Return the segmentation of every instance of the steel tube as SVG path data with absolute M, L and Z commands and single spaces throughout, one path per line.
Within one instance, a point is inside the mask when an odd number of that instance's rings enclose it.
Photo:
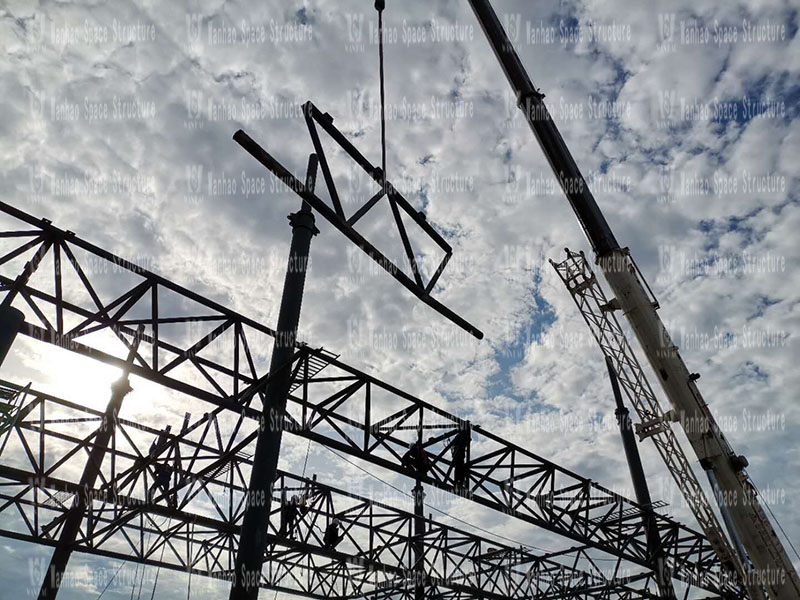
M 301 310 L 311 239 L 318 232 L 310 205 L 303 201 L 301 211 L 288 216 L 292 227 L 292 238 L 270 367 L 271 378 L 265 392 L 265 398 L 247 494 L 239 547 L 237 553 L 229 598 L 233 600 L 255 600 L 258 595 L 264 554 L 267 544 L 267 533 L 273 485 L 277 475 L 277 467 L 282 436 L 282 427 L 292 376 L 290 365 L 293 354 Z

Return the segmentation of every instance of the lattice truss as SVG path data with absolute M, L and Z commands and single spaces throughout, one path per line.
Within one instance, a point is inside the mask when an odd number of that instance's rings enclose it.
M 124 503 L 95 502 L 82 530 L 82 550 L 156 564 L 163 547 L 165 566 L 221 576 L 232 567 L 242 495 L 249 476 L 249 455 L 261 410 L 260 398 L 266 382 L 268 358 L 254 349 L 267 347 L 275 333 L 269 328 L 9 206 L 0 203 L 0 210 L 18 223 L 0 234 L 8 245 L 0 257 L 0 290 L 15 294 L 13 305 L 26 313 L 21 333 L 112 365 L 123 366 L 137 326 L 145 326 L 130 373 L 210 404 L 208 414 L 160 434 L 169 442 L 153 456 L 149 450 L 158 431 L 121 421 L 103 467 L 100 487 L 124 496 Z M 642 509 L 632 501 L 348 365 L 331 353 L 299 344 L 292 360 L 281 368 L 290 369 L 294 379 L 282 425 L 292 434 L 409 477 L 417 476 L 402 459 L 421 435 L 431 463 L 421 482 L 575 541 L 577 546 L 556 556 L 515 555 L 506 547 L 502 560 L 489 557 L 488 542 L 425 519 L 425 582 L 445 595 L 496 597 L 592 597 L 591 585 L 599 586 L 596 597 L 646 597 L 652 587 Z M 263 585 L 316 596 L 399 595 L 409 593 L 410 514 L 283 473 L 277 491 L 310 486 L 314 500 L 294 541 L 278 535 L 276 515 L 282 503 L 276 495 Z M 46 543 L 54 537 L 61 504 L 53 490 L 74 492 L 77 465 L 84 463 L 98 414 L 62 426 L 49 422 L 47 402 L 75 412 L 87 409 L 30 392 L 37 405 L 6 431 L 9 446 L 3 451 L 4 503 L 0 514 L 5 534 Z M 700 588 L 717 596 L 738 597 L 742 594 L 703 535 L 663 515 L 656 516 L 657 526 L 673 577 L 686 583 L 686 594 Z M 320 529 L 334 514 L 345 523 L 346 538 L 333 550 L 320 547 Z M 155 503 L 141 506 L 154 476 L 153 460 L 173 465 L 169 492 L 154 488 Z M 456 478 L 452 443 L 463 430 L 470 431 L 465 478 Z M 618 561 L 615 569 L 595 568 L 598 555 Z M 51 437 L 66 446 L 48 458 Z M 569 582 L 552 574 L 566 567 Z M 60 465 L 55 455 L 68 457 Z
M 459 315 L 432 297 L 432 293 L 452 254 L 452 248 L 440 233 L 428 223 L 424 212 L 416 210 L 387 179 L 381 168 L 373 166 L 369 161 L 333 124 L 333 118 L 327 113 L 323 113 L 309 101 L 303 105 L 305 119 L 315 151 L 310 157 L 306 181 L 302 182 L 241 129 L 232 137 L 269 171 L 390 275 L 420 300 L 480 340 L 484 334 Z M 329 163 L 329 158 L 345 160 L 350 166 L 351 189 L 347 195 L 341 195 L 336 185 L 336 175 Z M 383 241 L 399 238 L 403 260 L 396 260 L 396 252 L 382 251 L 369 237 Z M 367 223 L 386 205 L 390 211 L 393 227 Z M 361 180 L 372 180 L 379 188 L 367 199 L 358 197 Z M 316 175 L 317 164 L 322 171 L 327 194 L 317 196 Z M 335 146 L 331 155 L 325 152 L 320 129 Z
M 559 263 L 550 262 L 568 290 L 604 355 L 611 359 L 622 389 L 638 415 L 640 422 L 636 426 L 641 438 L 650 437 L 702 529 L 717 553 L 732 569 L 736 564 L 736 560 L 717 519 L 666 416 L 663 411 L 615 315 L 604 292 L 583 253 L 577 253 L 566 249 L 566 259 Z
M 3 535 L 53 545 L 76 494 L 91 494 L 95 500 L 88 511 L 76 544 L 83 551 L 227 579 L 233 564 L 251 460 L 245 449 L 253 423 L 241 415 L 225 427 L 221 413 L 213 412 L 194 420 L 189 415 L 175 433 L 119 418 L 96 489 L 84 490 L 74 483 L 92 447 L 95 432 L 102 423 L 103 412 L 2 381 L 3 392 L 21 397 L 20 409 L 4 431 L 5 450 L 0 472 L 4 482 L 0 496 L 0 519 Z M 414 514 L 305 478 L 281 472 L 275 487 L 262 586 L 321 597 L 398 596 L 414 585 L 414 543 L 422 544 L 424 563 L 421 570 L 431 593 L 454 597 L 521 598 L 562 597 L 645 598 L 652 579 L 648 571 L 607 579 L 608 567 L 581 571 L 570 564 L 582 556 L 581 552 L 548 557 L 492 541 L 427 519 L 423 538 L 414 537 Z M 292 495 L 308 499 L 289 530 L 282 511 Z M 332 548 L 323 535 L 335 518 L 340 524 L 341 540 Z M 170 465 L 168 484 L 159 479 L 159 467 Z

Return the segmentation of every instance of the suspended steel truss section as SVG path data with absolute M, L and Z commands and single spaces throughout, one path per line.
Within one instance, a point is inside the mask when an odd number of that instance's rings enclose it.
M 129 372 L 212 405 L 211 416 L 240 415 L 254 425 L 262 415 L 260 403 L 250 406 L 254 398 L 261 398 L 268 379 L 268 357 L 255 349 L 269 347 L 275 331 L 134 264 L 8 205 L 0 204 L 0 211 L 16 222 L 0 234 L 0 241 L 8 245 L 0 251 L 0 291 L 15 293 L 14 306 L 25 312 L 22 334 L 122 368 L 138 326 L 145 326 Z M 418 474 L 402 460 L 423 431 L 431 436 L 422 441 L 431 466 L 421 479 L 425 483 L 563 536 L 584 546 L 650 569 L 642 507 L 616 493 L 348 365 L 326 351 L 299 344 L 293 357 L 280 369 L 291 369 L 293 381 L 285 415 L 276 415 L 277 422 L 290 433 L 413 478 Z M 703 535 L 659 513 L 655 520 L 672 576 L 718 594 L 736 596 L 741 591 Z M 466 428 L 471 439 L 463 465 L 454 464 L 453 443 Z M 231 440 L 230 453 L 246 452 L 256 435 L 249 432 L 249 439 Z
M 323 113 L 309 101 L 303 105 L 306 121 L 328 192 L 330 201 L 326 202 L 316 194 L 311 182 L 303 183 L 241 129 L 232 138 L 290 189 L 294 192 L 381 267 L 420 300 L 478 339 L 483 339 L 483 333 L 476 327 L 432 297 L 431 293 L 452 255 L 452 248 L 437 230 L 428 222 L 424 213 L 416 210 L 387 179 L 382 169 L 374 166 L 361 153 L 333 124 L 333 116 Z M 317 124 L 358 167 L 381 188 L 356 210 L 348 215 L 335 184 L 335 179 L 317 128 Z M 385 197 L 389 205 L 396 231 L 402 243 L 405 260 L 405 269 L 392 261 L 361 233 L 356 226 Z M 435 269 L 426 276 L 422 263 L 422 247 L 414 242 L 414 237 L 408 234 L 412 227 L 435 247 L 441 256 Z
M 734 571 L 738 562 L 710 505 L 671 426 L 672 415 L 663 411 L 614 313 L 614 308 L 605 295 L 596 277 L 582 252 L 578 253 L 566 249 L 566 258 L 560 263 L 550 262 L 569 292 L 605 357 L 610 359 L 617 374 L 620 386 L 639 417 L 640 422 L 636 427 L 640 439 L 648 438 L 652 440 L 698 523 L 723 563 Z
M 226 580 L 231 576 L 252 460 L 238 448 L 253 425 L 244 416 L 206 414 L 194 421 L 189 414 L 175 431 L 118 418 L 96 488 L 82 489 L 74 475 L 91 451 L 105 413 L 33 390 L 25 395 L 25 417 L 14 422 L 0 468 L 0 535 L 53 546 L 78 493 L 89 499 L 74 550 Z M 414 514 L 325 485 L 315 479 L 280 472 L 274 490 L 261 586 L 315 598 L 406 598 L 421 579 L 430 598 L 543 599 L 547 598 L 630 599 L 655 597 L 652 573 L 644 569 L 628 570 L 621 559 L 599 566 L 580 548 L 547 555 L 481 537 L 426 518 L 421 539 L 415 532 Z M 0 389 L 22 396 L 22 387 L 3 381 Z M 414 547 L 422 544 L 422 567 L 414 566 Z

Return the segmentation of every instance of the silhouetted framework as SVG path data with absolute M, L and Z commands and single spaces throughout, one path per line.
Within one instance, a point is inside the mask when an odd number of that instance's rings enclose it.
M 641 568 L 627 573 L 620 560 L 598 566 L 580 548 L 547 556 L 483 538 L 426 518 L 421 538 L 414 535 L 414 514 L 302 477 L 280 472 L 274 491 L 262 587 L 322 598 L 341 597 L 401 598 L 409 593 L 418 577 L 424 582 L 427 597 L 464 598 L 649 598 L 655 586 L 650 572 Z M 193 421 L 189 414 L 175 433 L 119 418 L 111 434 L 110 460 L 104 461 L 100 481 L 88 494 L 91 498 L 74 550 L 228 580 L 233 563 L 251 461 L 247 455 L 229 450 L 248 435 L 242 431 L 248 424 L 242 416 L 234 424 L 240 430 L 228 439 L 221 420 L 208 413 Z M 57 543 L 69 509 L 85 491 L 74 479 L 75 468 L 92 449 L 105 417 L 103 412 L 3 381 L 0 392 L 5 397 L 19 396 L 18 410 L 4 432 L 7 452 L 22 458 L 14 465 L 0 465 L 0 535 L 50 545 Z M 422 542 L 423 572 L 412 572 L 413 542 Z M 168 482 L 159 481 L 165 465 L 169 470 Z M 581 561 L 586 571 L 572 566 Z
M 305 118 L 327 189 L 330 203 L 317 196 L 313 187 L 303 183 L 241 129 L 232 137 L 280 181 L 293 191 L 381 267 L 421 301 L 478 339 L 483 339 L 483 333 L 459 315 L 435 299 L 431 294 L 452 255 L 452 248 L 437 230 L 428 223 L 424 213 L 416 210 L 388 180 L 380 167 L 375 167 L 333 124 L 333 117 L 327 113 L 322 113 L 309 100 L 303 106 Z M 317 125 L 327 134 L 364 174 L 380 186 L 375 194 L 349 215 L 345 211 L 335 184 L 335 178 L 329 166 Z M 364 236 L 356 225 L 385 198 L 392 213 L 394 224 L 405 254 L 403 266 L 396 264 Z M 415 244 L 411 232 L 419 234 L 438 250 L 439 260 L 432 273 L 425 274 L 419 257 L 420 247 Z
M 635 425 L 641 439 L 651 437 L 664 462 L 701 528 L 718 555 L 733 569 L 736 564 L 732 549 L 725 538 L 719 523 L 669 422 L 613 311 L 610 303 L 584 255 L 565 249 L 566 257 L 560 263 L 550 262 L 571 295 L 606 359 L 618 375 L 620 386 L 642 422 Z
M 146 327 L 129 372 L 212 404 L 209 419 L 243 418 L 252 431 L 261 413 L 260 404 L 251 407 L 254 398 L 264 396 L 268 358 L 252 349 L 269 347 L 273 330 L 61 230 L 2 203 L 0 210 L 22 223 L 0 233 L 10 246 L 0 258 L 0 282 L 3 290 L 16 290 L 15 306 L 27 314 L 21 333 L 121 367 L 138 325 Z M 424 484 L 464 496 L 477 503 L 505 513 L 642 568 L 649 569 L 641 508 L 637 504 L 530 452 L 339 361 L 334 355 L 299 344 L 293 358 L 283 368 L 292 370 L 293 382 L 282 425 L 291 433 L 413 478 L 419 473 L 405 460 L 422 431 L 424 455 L 431 465 L 421 479 Z M 699 533 L 659 514 L 655 522 L 672 576 L 718 594 L 735 596 L 741 593 L 720 565 L 708 541 Z M 244 425 L 227 432 L 228 445 L 218 468 L 245 450 L 255 437 L 252 432 L 241 438 Z M 471 431 L 462 463 L 454 459 L 454 443 L 465 430 Z M 26 269 L 22 263 L 31 255 L 37 258 Z M 69 286 L 63 284 L 67 276 L 73 279 Z

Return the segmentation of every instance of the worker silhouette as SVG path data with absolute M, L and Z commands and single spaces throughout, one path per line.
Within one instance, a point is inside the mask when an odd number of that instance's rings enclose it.
M 167 425 L 163 430 L 159 432 L 158 436 L 154 439 L 149 448 L 148 453 L 149 456 L 157 456 L 166 445 L 168 436 L 171 430 L 171 425 Z
M 168 443 L 168 436 L 171 430 L 171 426 L 167 425 L 157 436 L 150 445 L 148 453 L 148 457 L 153 459 L 153 481 L 148 489 L 147 497 L 150 502 L 154 501 L 155 493 L 159 491 L 164 495 L 169 506 L 173 508 L 177 507 L 177 497 L 175 492 L 170 493 L 171 483 L 173 472 L 173 468 L 169 463 L 169 452 L 166 458 L 160 461 L 156 458 L 162 452 Z
M 298 524 L 299 518 L 305 515 L 308 511 L 307 500 L 305 494 L 301 496 L 297 495 L 293 495 L 287 503 L 284 495 L 282 499 L 280 535 L 291 539 L 295 539 L 295 532 Z
M 456 489 L 462 489 L 466 486 L 469 472 L 466 459 L 467 457 L 467 451 L 471 440 L 470 429 L 464 428 L 457 433 L 452 442 L 451 446 L 451 450 L 453 470 L 453 479 Z
M 432 467 L 432 465 L 429 454 L 424 448 L 421 442 L 418 441 L 410 446 L 408 450 L 401 459 L 402 466 L 406 468 L 414 471 L 419 475 L 426 475 Z
M 325 530 L 323 538 L 323 543 L 325 547 L 331 550 L 335 549 L 336 547 L 341 541 L 344 535 L 344 533 L 340 531 L 340 524 L 338 518 L 333 518 Z
M 154 476 L 153 481 L 148 490 L 148 498 L 153 502 L 156 491 L 160 491 L 165 496 L 170 507 L 175 508 L 176 504 L 176 499 L 174 493 L 170 494 L 171 481 L 173 470 L 171 466 L 167 463 L 156 462 L 153 466 Z

